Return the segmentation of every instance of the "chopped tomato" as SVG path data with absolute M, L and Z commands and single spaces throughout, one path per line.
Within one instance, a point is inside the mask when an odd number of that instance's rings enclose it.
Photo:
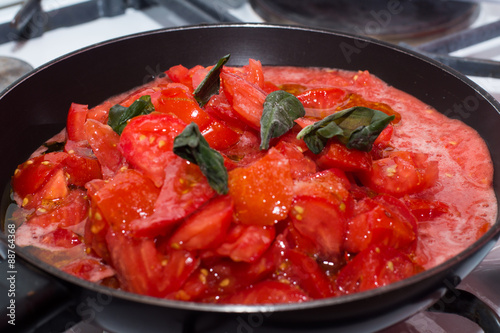
M 340 255 L 343 249 L 343 242 L 344 242 L 346 218 L 344 213 L 335 205 L 321 198 L 299 196 L 295 198 L 290 211 L 293 225 L 300 234 L 312 240 L 320 257 L 327 259 L 334 258 Z
M 346 234 L 345 247 L 348 252 L 357 253 L 367 248 L 372 245 L 387 245 L 397 249 L 406 249 L 412 245 L 416 239 L 417 233 L 416 219 L 401 201 L 396 198 L 385 195 L 373 199 L 367 198 L 363 199 L 357 204 L 354 217 L 347 224 L 347 230 Z
M 265 225 L 272 225 L 286 217 L 288 213 L 292 199 L 292 187 L 293 183 L 291 174 L 289 161 L 285 159 L 283 155 L 273 148 L 271 148 L 266 156 L 256 162 L 248 167 L 236 168 L 229 172 L 229 182 L 228 180 L 229 194 L 233 197 L 235 208 L 235 219 L 244 224 Z
M 319 155 L 318 153 L 316 162 L 320 168 L 324 169 L 333 168 L 338 168 L 350 172 L 367 171 L 371 170 L 372 164 L 371 155 L 367 152 L 348 148 L 343 144 L 335 140 L 331 140 Z
M 248 129 L 248 125 L 240 121 L 239 117 L 227 99 L 225 94 L 223 92 L 219 94 L 212 96 L 209 101 L 205 106 L 205 111 L 213 117 L 222 120 L 232 128 L 241 131 Z
M 397 197 L 422 191 L 434 185 L 438 177 L 438 170 L 437 161 L 427 161 L 427 154 L 402 151 L 389 153 L 388 157 L 373 161 L 371 170 L 366 170 L 360 173 L 360 178 L 363 184 L 380 193 L 386 193 Z
M 50 245 L 58 247 L 69 248 L 73 247 L 82 243 L 81 237 L 76 234 L 72 231 L 58 226 L 55 230 L 52 231 L 41 236 L 41 243 Z
M 122 286 L 127 290 L 131 292 L 157 297 L 164 297 L 168 294 L 179 289 L 196 269 L 199 264 L 199 260 L 190 252 L 182 250 L 172 250 L 168 253 L 164 254 L 159 252 L 155 245 L 154 239 L 146 238 L 134 238 L 128 237 L 119 232 L 108 232 L 106 239 L 109 248 L 112 266 L 118 272 L 117 276 Z
M 257 86 L 236 75 L 223 70 L 220 75 L 224 92 L 233 109 L 240 119 L 248 125 L 255 129 L 260 129 L 260 120 L 262 115 L 264 102 L 267 94 Z
M 233 261 L 240 262 L 240 261 L 249 262 L 253 262 L 260 258 L 273 242 L 275 235 L 275 230 L 273 226 L 236 225 L 228 232 L 228 234 L 225 241 L 214 251 L 219 255 L 230 257 Z
M 66 128 L 68 139 L 74 141 L 81 141 L 86 139 L 84 127 L 84 123 L 85 123 L 88 111 L 88 105 L 84 105 L 80 104 L 72 103 L 68 112 Z
M 174 138 L 182 132 L 186 125 L 183 121 L 174 116 L 167 114 L 154 113 L 152 114 L 132 118 L 124 129 L 120 137 L 118 148 L 128 162 L 153 180 L 156 186 L 162 186 L 165 176 L 165 167 L 177 156 L 172 152 Z
M 106 278 L 114 275 L 114 271 L 109 267 L 97 260 L 92 258 L 83 258 L 75 261 L 61 268 L 65 272 L 88 281 L 98 282 Z
M 346 99 L 348 95 L 347 95 L 346 91 L 338 88 L 331 87 L 327 88 L 320 88 L 307 90 L 296 96 L 301 102 L 305 108 L 328 109 L 335 108 Z
M 430 200 L 419 198 L 413 198 L 405 197 L 403 200 L 408 207 L 412 213 L 417 219 L 419 221 L 424 221 L 431 220 L 441 215 L 450 213 L 453 210 L 448 205 L 440 201 L 434 200 Z
M 90 145 L 101 166 L 103 177 L 106 179 L 111 177 L 121 168 L 126 165 L 123 157 L 118 148 L 120 137 L 109 125 L 101 123 L 92 119 L 88 119 L 85 125 L 86 138 Z
M 101 178 L 101 174 L 99 165 L 95 159 L 62 152 L 49 153 L 32 158 L 19 166 L 12 179 L 12 186 L 14 191 L 23 202 L 23 207 L 28 208 L 32 208 L 39 204 L 42 199 L 53 199 L 61 196 L 67 185 L 83 186 L 87 182 L 96 178 Z M 43 193 L 37 195 L 37 193 L 43 189 Z M 52 179 L 52 177 L 57 174 L 56 178 Z
M 153 214 L 155 204 L 160 191 L 151 180 L 135 170 L 128 169 L 118 173 L 110 181 L 106 183 L 96 191 L 90 191 L 89 194 L 93 203 L 98 207 L 99 211 L 93 211 L 89 219 L 99 221 L 104 219 L 112 228 L 115 232 L 129 231 L 130 223 L 135 220 L 141 220 Z
M 223 150 L 228 148 L 234 145 L 238 142 L 240 138 L 240 134 L 231 129 L 231 128 L 221 121 L 215 119 L 211 119 L 213 120 L 200 132 L 207 141 L 210 147 L 217 150 Z
M 169 241 L 171 247 L 178 249 L 191 250 L 210 249 L 218 246 L 223 242 L 232 219 L 233 209 L 233 204 L 230 196 L 222 196 L 212 200 L 208 203 L 199 211 L 188 217 L 173 234 Z
M 168 114 L 173 114 L 187 124 L 195 122 L 201 130 L 208 126 L 211 121 L 211 117 L 199 106 L 192 93 L 185 85 L 176 83 L 170 83 L 166 89 L 162 90 L 158 105 L 156 111 Z
M 297 250 L 288 250 L 285 255 L 288 260 L 279 266 L 287 278 L 294 282 L 312 298 L 316 299 L 334 296 L 334 291 L 333 284 L 318 264 L 315 259 Z
M 257 134 L 253 131 L 244 131 L 241 135 L 238 142 L 227 149 L 222 151 L 225 156 L 237 166 L 244 167 L 252 164 L 264 156 L 265 156 L 266 152 L 259 149 L 260 140 Z
M 180 220 L 188 216 L 205 203 L 211 198 L 215 196 L 215 192 L 210 186 L 206 178 L 201 172 L 198 166 L 176 156 L 165 168 L 165 179 L 159 195 L 154 206 L 154 214 L 146 218 L 134 220 L 130 227 L 133 235 L 140 237 L 155 237 L 160 235 L 164 235 L 175 227 Z
M 349 190 L 351 185 L 345 173 L 339 169 L 332 168 L 315 173 L 307 176 L 294 183 L 294 192 L 298 196 L 305 196 L 309 197 L 322 198 L 333 204 L 337 205 L 340 210 L 347 213 L 351 208 L 352 203 Z
M 80 223 L 87 217 L 88 207 L 88 203 L 85 192 L 81 190 L 72 190 L 63 199 L 48 201 L 44 201 L 35 211 L 34 215 L 31 216 L 27 223 L 38 225 L 44 227 L 54 224 L 61 227 L 65 227 L 75 225 Z
M 190 92 L 194 90 L 193 83 L 193 76 L 198 70 L 203 69 L 203 66 L 198 65 L 193 67 L 194 68 L 189 69 L 181 65 L 176 65 L 167 70 L 166 73 L 170 79 L 174 82 L 181 83 L 190 88 Z
M 243 77 L 249 82 L 253 84 L 262 89 L 264 88 L 265 84 L 264 80 L 264 76 L 262 68 L 262 65 L 260 61 L 252 59 L 249 59 L 249 64 L 242 67 Z
M 88 110 L 87 117 L 87 119 L 92 119 L 98 121 L 102 123 L 106 123 L 108 118 L 109 110 L 114 104 L 110 101 L 108 100 L 98 105 L 93 108 Z
M 162 91 L 162 89 L 158 87 L 144 87 L 137 90 L 136 90 L 131 93 L 118 103 L 120 105 L 125 106 L 123 107 L 128 107 L 133 104 L 136 100 L 143 96 L 150 96 L 151 98 L 151 102 L 157 109 L 158 105 L 158 101 L 160 98 Z
M 337 286 L 341 294 L 350 294 L 367 290 L 387 285 L 394 282 L 410 277 L 419 272 L 421 268 L 415 264 L 404 254 L 390 247 L 382 245 L 374 245 L 357 254 L 346 266 L 344 266 L 340 271 L 337 277 Z
M 303 151 L 300 147 L 286 141 L 281 140 L 275 147 L 278 151 L 284 155 L 286 159 L 290 160 L 291 174 L 293 179 L 300 179 L 314 173 L 316 173 L 317 169 L 316 163 L 310 158 L 304 155 Z
M 292 303 L 308 301 L 310 298 L 299 288 L 289 283 L 284 283 L 276 281 L 264 281 L 260 283 L 250 287 L 248 289 L 240 291 L 233 295 L 223 300 L 224 303 L 237 304 L 261 304 L 284 303 Z

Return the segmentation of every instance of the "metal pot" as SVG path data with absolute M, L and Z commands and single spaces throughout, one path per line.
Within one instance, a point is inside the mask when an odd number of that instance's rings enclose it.
M 391 44 L 352 35 L 307 28 L 261 24 L 232 24 L 183 27 L 142 33 L 97 44 L 52 61 L 25 76 L 7 89 L 0 98 L 2 117 L 0 136 L 2 140 L 0 174 L 1 186 L 7 186 L 17 165 L 24 161 L 40 144 L 64 127 L 68 108 L 71 102 L 96 105 L 111 96 L 145 83 L 170 66 L 182 64 L 188 67 L 198 64 L 210 66 L 222 55 L 231 53 L 230 65 L 243 65 L 251 58 L 260 60 L 263 65 L 315 66 L 357 70 L 368 70 L 389 84 L 414 96 L 451 117 L 458 118 L 477 130 L 488 144 L 496 171 L 500 170 L 500 105 L 494 98 L 463 75 L 433 60 Z M 435 304 L 434 309 L 448 311 L 465 293 L 454 291 L 455 286 L 481 262 L 500 236 L 500 221 L 497 220 L 487 233 L 459 254 L 436 267 L 402 281 L 380 288 L 357 294 L 303 303 L 247 306 L 203 304 L 159 299 L 108 288 L 75 278 L 48 265 L 19 248 L 15 249 L 18 266 L 24 263 L 48 274 L 51 283 L 71 293 L 71 299 L 83 320 L 91 321 L 109 331 L 122 332 L 155 331 L 182 332 L 287 332 L 304 329 L 309 332 L 351 332 L 374 331 L 387 327 Z M 500 194 L 500 171 L 494 174 L 495 193 Z M 0 240 L 6 244 L 9 229 L 3 226 Z M 24 279 L 19 272 L 16 278 Z

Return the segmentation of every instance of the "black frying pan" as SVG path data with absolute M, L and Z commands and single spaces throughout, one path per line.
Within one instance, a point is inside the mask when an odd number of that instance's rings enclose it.
M 65 126 L 66 113 L 71 102 L 95 105 L 111 96 L 147 82 L 156 74 L 174 65 L 212 65 L 223 55 L 231 53 L 230 65 L 245 65 L 249 57 L 260 60 L 263 65 L 317 66 L 356 70 L 368 70 L 388 83 L 413 95 L 449 116 L 458 118 L 476 129 L 483 137 L 490 148 L 496 171 L 500 170 L 500 106 L 496 100 L 464 76 L 432 60 L 390 44 L 350 35 L 297 27 L 251 24 L 175 28 L 143 33 L 95 45 L 60 58 L 27 75 L 9 88 L 0 98 L 1 121 L 0 174 L 1 187 L 7 185 L 16 166 L 25 160 L 34 149 Z M 158 299 L 106 288 L 70 276 L 25 253 L 21 247 L 16 249 L 17 258 L 47 273 L 74 294 L 75 307 L 84 320 L 93 321 L 110 331 L 123 332 L 288 332 L 297 330 L 334 332 L 357 332 L 378 330 L 400 321 L 434 304 L 450 289 L 452 293 L 441 299 L 435 308 L 445 308 L 463 294 L 452 290 L 464 277 L 474 269 L 494 245 L 500 234 L 500 222 L 496 221 L 493 227 L 481 238 L 458 255 L 436 267 L 405 280 L 374 290 L 352 295 L 297 304 L 246 306 L 200 304 Z M 495 172 L 494 183 L 497 196 L 500 192 L 500 172 Z M 5 227 L 0 239 L 5 242 L 7 231 Z

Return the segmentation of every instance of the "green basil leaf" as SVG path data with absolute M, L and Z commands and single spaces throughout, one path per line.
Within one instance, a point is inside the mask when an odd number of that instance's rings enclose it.
M 227 55 L 221 58 L 218 62 L 209 72 L 202 82 L 198 86 L 193 93 L 194 97 L 200 106 L 202 107 L 210 100 L 211 96 L 215 95 L 219 93 L 220 83 L 220 73 L 224 64 L 229 60 L 231 54 L 227 54 Z
M 130 119 L 140 115 L 145 115 L 155 111 L 154 105 L 152 104 L 150 95 L 141 96 L 141 97 L 132 103 L 129 107 L 125 107 L 118 104 L 110 108 L 109 113 L 108 120 L 108 124 L 116 133 L 121 134 Z
M 294 95 L 282 90 L 278 90 L 270 93 L 267 96 L 264 103 L 263 113 L 260 120 L 261 130 L 260 128 L 261 141 L 260 148 L 261 150 L 269 148 L 269 143 L 272 138 L 276 138 L 286 133 L 295 125 L 294 120 L 305 115 L 305 110 L 302 104 Z
M 190 123 L 174 140 L 173 151 L 175 154 L 199 166 L 201 171 L 207 179 L 211 187 L 219 194 L 228 194 L 228 175 L 227 170 L 224 165 L 224 159 L 220 153 L 210 147 L 208 143 L 203 136 L 202 136 L 198 127 L 195 123 Z
M 366 107 L 357 106 L 340 111 L 330 115 L 319 121 L 302 129 L 297 136 L 298 139 L 303 139 L 309 148 L 313 153 L 318 154 L 323 150 L 327 143 L 328 139 L 336 137 L 349 148 L 368 152 L 372 149 L 373 143 L 378 136 L 395 117 L 386 114 L 378 110 L 371 109 Z

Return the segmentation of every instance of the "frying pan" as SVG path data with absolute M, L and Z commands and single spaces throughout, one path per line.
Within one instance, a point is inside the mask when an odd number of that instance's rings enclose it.
M 417 53 L 380 41 L 342 33 L 290 26 L 262 24 L 224 24 L 195 26 L 166 29 L 128 36 L 88 47 L 57 59 L 28 74 L 7 89 L 0 98 L 1 121 L 0 172 L 1 186 L 7 186 L 17 165 L 24 161 L 40 144 L 64 127 L 68 108 L 71 102 L 95 105 L 112 96 L 147 82 L 162 71 L 179 64 L 189 67 L 199 64 L 206 66 L 214 64 L 221 56 L 231 52 L 230 66 L 245 65 L 249 58 L 259 59 L 263 65 L 315 66 L 357 70 L 368 70 L 389 84 L 414 96 L 451 117 L 459 118 L 481 134 L 490 149 L 495 169 L 494 186 L 497 197 L 500 191 L 500 104 L 485 91 L 459 73 Z M 464 293 L 453 288 L 478 265 L 495 244 L 500 234 L 500 221 L 497 220 L 490 230 L 462 252 L 438 266 L 409 278 L 378 289 L 351 295 L 296 304 L 256 305 L 249 306 L 204 304 L 158 299 L 103 287 L 68 275 L 40 261 L 16 247 L 17 262 L 48 276 L 71 293 L 77 311 L 84 319 L 113 332 L 291 332 L 303 330 L 310 332 L 352 332 L 375 331 L 389 326 L 433 305 L 435 309 L 446 311 L 447 306 L 463 298 Z M 0 240 L 6 244 L 8 231 L 4 225 Z

